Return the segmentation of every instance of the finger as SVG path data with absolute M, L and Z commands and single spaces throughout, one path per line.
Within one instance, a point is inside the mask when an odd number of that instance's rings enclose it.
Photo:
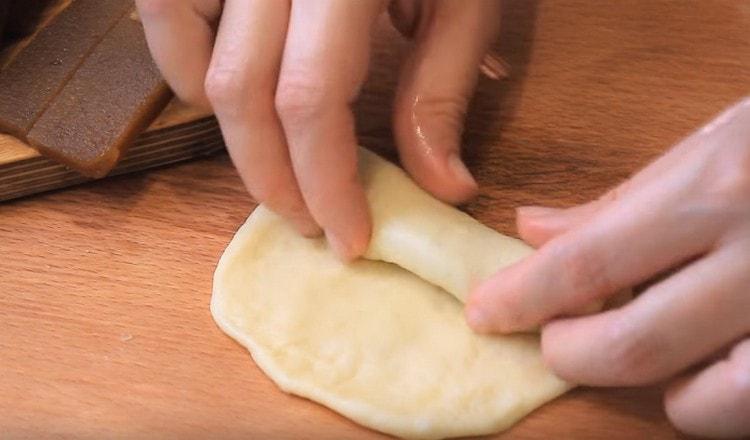
M 719 438 L 738 438 L 750 435 L 750 339 L 746 339 L 735 346 L 729 357 L 714 364 L 697 374 L 676 382 L 668 389 L 665 398 L 665 406 L 668 417 L 678 429 L 692 435 Z
M 606 386 L 645 385 L 670 377 L 703 359 L 750 331 L 750 322 L 747 318 L 750 307 L 750 296 L 746 294 L 750 281 L 745 256 L 747 243 L 739 243 L 719 250 L 691 264 L 665 280 L 653 286 L 627 305 L 595 316 L 554 321 L 543 328 L 542 347 L 546 363 L 561 377 L 581 384 Z
M 418 27 L 423 10 L 427 10 L 433 4 L 416 2 L 412 0 L 392 0 L 389 4 L 388 9 L 392 24 L 405 37 L 412 39 Z M 479 67 L 480 71 L 489 79 L 498 80 L 510 77 L 511 66 L 504 60 L 490 51 L 484 55 Z
M 394 133 L 403 164 L 418 184 L 439 198 L 450 203 L 464 202 L 476 194 L 477 184 L 461 159 L 460 145 L 466 109 L 476 84 L 480 64 L 497 33 L 499 18 L 499 2 L 495 0 L 464 2 L 439 0 L 432 2 L 423 2 L 415 35 L 414 48 L 405 63 L 400 76 L 394 110 Z
M 376 0 L 353 2 L 346 0 L 326 0 L 314 2 L 293 2 L 288 33 L 276 98 L 276 104 L 289 145 L 293 166 L 305 200 L 313 217 L 324 230 L 331 246 L 341 258 L 350 259 L 359 256 L 365 251 L 370 237 L 371 223 L 368 207 L 357 173 L 357 143 L 350 104 L 354 100 L 365 77 L 369 58 L 370 31 L 376 18 L 385 7 L 384 1 Z
M 534 206 L 521 207 L 517 209 L 517 227 L 521 238 L 538 248 L 550 240 L 571 230 L 580 227 L 608 206 L 626 196 L 642 189 L 659 178 L 663 179 L 664 175 L 668 170 L 676 165 L 678 155 L 671 153 L 684 149 L 680 146 L 648 166 L 632 177 L 609 191 L 597 199 L 587 203 L 565 209 Z
M 176 95 L 182 100 L 194 106 L 210 110 L 209 102 L 204 91 L 204 80 L 210 59 L 214 37 L 213 22 L 217 20 L 221 13 L 221 0 L 136 0 L 139 16 L 143 23 L 149 48 L 162 74 Z
M 708 143 L 722 146 L 726 141 L 722 133 L 737 131 L 726 127 L 731 124 L 739 128 L 747 127 L 747 113 L 745 109 L 750 105 L 750 100 L 745 100 L 725 111 L 715 119 L 679 143 L 666 154 L 660 157 L 623 183 L 606 193 L 596 201 L 566 209 L 556 209 L 537 207 L 519 207 L 517 219 L 517 229 L 524 240 L 538 247 L 555 237 L 582 225 L 607 206 L 628 194 L 641 189 L 662 179 L 666 173 L 679 164 L 688 162 L 701 163 L 695 156 L 707 153 L 698 146 Z M 743 140 L 747 135 L 743 132 L 736 137 Z M 720 126 L 724 130 L 717 130 Z
M 470 298 L 467 310 L 468 323 L 478 331 L 508 332 L 529 329 L 552 318 L 580 308 L 645 280 L 679 263 L 706 251 L 717 239 L 723 226 L 712 212 L 698 206 L 692 209 L 686 201 L 691 200 L 689 194 L 682 194 L 686 190 L 679 169 L 672 175 L 664 176 L 663 180 L 645 190 L 627 194 L 580 227 L 551 240 L 538 251 L 520 262 L 498 273 L 478 287 Z
M 523 240 L 535 247 L 540 247 L 553 238 L 581 225 L 602 209 L 604 203 L 598 200 L 589 203 L 565 209 L 543 207 L 537 206 L 518 207 L 516 221 L 518 233 Z
M 552 239 L 584 224 L 613 203 L 630 194 L 643 189 L 649 184 L 659 179 L 663 179 L 665 174 L 676 165 L 680 154 L 674 154 L 687 148 L 680 144 L 674 149 L 651 164 L 624 182 L 613 188 L 597 199 L 587 203 L 565 209 L 530 206 L 517 208 L 517 228 L 521 237 L 526 241 L 537 247 L 542 245 Z M 680 160 L 685 161 L 684 156 Z
M 288 1 L 242 0 L 227 0 L 218 33 L 214 53 L 206 80 L 206 89 L 220 124 L 229 153 L 246 187 L 256 200 L 265 203 L 269 208 L 290 220 L 303 234 L 312 235 L 321 232 L 307 210 L 294 175 L 284 135 L 274 107 L 274 92 L 280 66 L 290 7 Z

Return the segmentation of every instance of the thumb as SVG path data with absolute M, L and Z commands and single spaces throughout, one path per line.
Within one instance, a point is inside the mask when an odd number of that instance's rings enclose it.
M 423 2 L 414 34 L 414 46 L 401 71 L 394 109 L 394 131 L 402 163 L 418 184 L 439 198 L 450 203 L 462 203 L 476 194 L 477 184 L 460 157 L 460 145 L 465 113 L 476 84 L 481 62 L 497 32 L 499 21 L 499 2 L 495 0 L 460 2 L 448 0 L 438 0 L 431 2 Z

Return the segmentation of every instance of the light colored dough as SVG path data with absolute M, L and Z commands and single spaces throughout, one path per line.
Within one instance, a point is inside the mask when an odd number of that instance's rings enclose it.
M 370 206 L 373 219 L 373 236 L 365 258 L 393 263 L 444 289 L 463 302 L 474 285 L 504 267 L 531 253 L 531 248 L 520 240 L 500 234 L 461 211 L 434 198 L 420 188 L 400 169 L 367 150 L 360 149 L 360 173 Z
M 530 252 L 520 241 L 500 235 L 457 210 L 435 200 L 418 188 L 400 169 L 368 152 L 362 152 L 361 170 L 375 223 L 373 238 L 367 257 L 393 262 L 362 260 L 346 265 L 335 259 L 323 239 L 303 239 L 281 219 L 260 205 L 228 246 L 216 269 L 211 310 L 220 328 L 250 350 L 255 361 L 283 390 L 315 400 L 368 427 L 402 437 L 427 439 L 485 434 L 504 430 L 529 412 L 571 388 L 543 367 L 537 335 L 520 335 L 489 337 L 476 335 L 465 325 L 461 303 L 447 292 L 462 300 L 474 282 Z

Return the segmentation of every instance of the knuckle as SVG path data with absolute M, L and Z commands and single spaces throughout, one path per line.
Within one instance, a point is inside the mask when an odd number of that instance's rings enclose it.
M 719 208 L 723 210 L 724 208 L 735 209 L 739 206 L 747 206 L 750 201 L 750 144 L 740 149 L 734 154 L 730 154 L 726 161 L 722 160 L 718 165 L 716 173 L 709 188 L 709 198 L 719 202 Z
M 616 286 L 614 286 L 607 272 L 605 265 L 600 257 L 594 254 L 593 250 L 580 246 L 568 246 L 568 248 L 557 251 L 554 258 L 559 258 L 562 262 L 562 276 L 570 293 L 577 297 L 588 300 L 602 297 L 605 294 L 615 290 Z
M 270 107 L 272 100 L 272 92 L 273 88 L 268 82 L 268 77 L 261 72 L 255 72 L 251 70 L 221 66 L 211 66 L 207 73 L 203 86 L 206 96 L 213 106 L 222 108 L 226 111 L 241 111 L 250 107 Z
M 728 139 L 721 143 L 722 151 L 717 151 L 710 163 L 704 170 L 710 183 L 709 189 L 712 193 L 733 198 L 739 197 L 750 198 L 750 139 Z
M 316 78 L 311 72 L 301 71 L 282 75 L 277 86 L 275 98 L 275 107 L 281 119 L 291 122 L 308 120 L 318 116 L 330 102 L 330 95 L 326 95 L 325 82 Z
M 247 86 L 244 80 L 237 70 L 219 67 L 212 67 L 208 70 L 204 84 L 205 93 L 211 103 L 216 106 L 227 106 L 235 103 L 243 96 Z
M 611 369 L 611 373 L 614 381 L 622 385 L 641 385 L 652 381 L 658 378 L 659 362 L 663 354 L 656 337 L 636 328 L 635 323 L 626 322 L 621 318 L 612 320 L 605 329 L 602 340 L 602 346 L 605 351 L 604 365 L 608 365 Z
M 746 99 L 738 106 L 741 110 L 735 110 L 728 116 L 719 118 L 723 122 L 713 135 L 706 139 L 708 154 L 702 175 L 707 183 L 705 190 L 710 198 L 733 204 L 744 201 L 747 203 L 750 199 L 750 99 Z M 745 107 L 749 109 L 743 111 Z

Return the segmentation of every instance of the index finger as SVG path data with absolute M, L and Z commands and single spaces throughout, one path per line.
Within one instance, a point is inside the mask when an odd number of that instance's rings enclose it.
M 519 263 L 498 273 L 477 288 L 470 298 L 467 308 L 468 322 L 475 330 L 489 332 L 508 332 L 532 329 L 550 319 L 573 312 L 595 301 L 600 300 L 641 282 L 679 263 L 706 251 L 718 238 L 722 226 L 708 210 L 700 209 L 701 200 L 686 195 L 681 171 L 677 169 L 664 176 L 663 180 L 631 194 L 627 194 L 578 227 L 551 240 L 538 251 Z
M 203 86 L 211 55 L 215 34 L 212 24 L 222 13 L 222 2 L 218 0 L 137 0 L 136 4 L 142 21 L 150 50 L 163 76 L 180 99 L 192 105 L 207 109 L 211 108 L 205 93 Z
M 371 224 L 367 202 L 357 174 L 357 144 L 350 104 L 354 100 L 365 77 L 369 58 L 370 31 L 376 18 L 386 5 L 380 0 L 353 2 L 346 0 L 327 0 L 314 2 L 292 2 L 290 22 L 276 97 L 276 105 L 286 136 L 295 173 L 307 205 L 314 219 L 324 230 L 331 246 L 338 255 L 346 259 L 358 257 L 365 251 L 369 241 Z

